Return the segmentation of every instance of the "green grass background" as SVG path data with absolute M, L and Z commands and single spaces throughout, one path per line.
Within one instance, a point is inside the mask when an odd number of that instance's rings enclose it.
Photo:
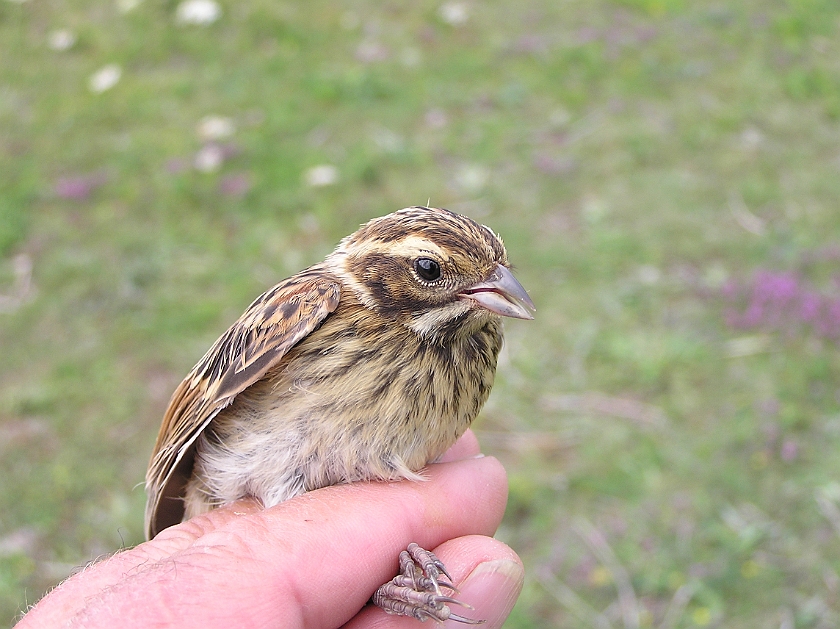
M 519 277 L 540 309 L 535 322 L 510 321 L 496 387 L 476 427 L 485 450 L 503 459 L 510 477 L 510 501 L 499 536 L 521 554 L 527 568 L 527 585 L 507 627 L 833 627 L 840 624 L 840 367 L 836 341 L 807 327 L 736 329 L 726 324 L 722 285 L 748 281 L 757 269 L 794 273 L 828 298 L 836 298 L 840 210 L 840 5 L 830 0 L 713 2 L 671 0 L 467 1 L 459 6 L 466 21 L 452 23 L 453 6 L 437 2 L 222 0 L 221 18 L 210 26 L 179 25 L 173 1 L 0 0 L 0 426 L 0 623 L 7 624 L 77 565 L 142 540 L 142 477 L 171 390 L 218 335 L 263 289 L 324 256 L 338 240 L 370 217 L 426 201 L 474 216 L 503 234 Z M 236 130 L 222 141 L 225 160 L 210 173 L 192 167 L 204 144 L 196 126 L 208 115 L 228 117 Z M 109 63 L 122 68 L 120 82 L 101 94 L 89 90 L 90 76 Z M 340 176 L 332 186 L 309 187 L 305 172 L 320 163 L 334 165 Z M 77 39 L 67 51 L 47 45 L 55 29 L 68 29 Z M 67 199 L 68 177 L 91 192 Z

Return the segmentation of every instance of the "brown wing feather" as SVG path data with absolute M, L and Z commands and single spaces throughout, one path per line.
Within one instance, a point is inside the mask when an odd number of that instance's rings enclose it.
M 183 496 L 185 486 L 192 473 L 195 440 L 219 412 L 231 403 L 238 394 L 264 376 L 266 372 L 278 363 L 288 350 L 314 330 L 337 307 L 340 297 L 340 285 L 336 279 L 323 273 L 323 268 L 316 266 L 282 282 L 256 299 L 239 319 L 216 342 L 176 389 L 164 417 L 146 477 L 146 486 L 148 497 L 146 512 L 146 534 L 149 539 L 165 528 L 181 521 L 184 513 Z

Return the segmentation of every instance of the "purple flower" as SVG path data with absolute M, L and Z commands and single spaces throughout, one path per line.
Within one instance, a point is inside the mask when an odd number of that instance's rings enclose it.
M 219 184 L 219 189 L 222 194 L 233 197 L 241 197 L 245 195 L 250 191 L 251 187 L 250 179 L 247 173 L 235 173 L 222 178 Z
M 741 286 L 735 281 L 731 279 L 727 279 L 721 288 L 722 295 L 728 300 L 733 300 L 739 297 L 741 290 Z
M 742 318 L 742 325 L 746 327 L 757 327 L 764 321 L 764 309 L 762 303 L 759 301 L 752 301 L 749 305 Z
M 811 291 L 803 291 L 800 301 L 799 312 L 799 316 L 803 322 L 812 323 L 816 321 L 823 307 L 823 300 L 822 296 L 815 292 Z
M 180 174 L 186 171 L 190 167 L 189 161 L 183 158 L 176 158 L 168 159 L 165 165 L 165 169 L 167 173 L 174 175 Z
M 600 38 L 600 32 L 596 29 L 592 27 L 583 27 L 577 30 L 576 37 L 578 45 L 584 45 L 596 40 Z
M 798 443 L 792 439 L 786 438 L 782 444 L 780 452 L 781 459 L 786 463 L 794 462 L 798 455 Z
M 106 177 L 102 174 L 93 174 L 87 175 L 62 177 L 56 180 L 54 187 L 54 191 L 57 196 L 64 199 L 81 200 L 87 199 L 92 193 L 96 189 L 105 183 Z
M 730 279 L 720 289 L 726 304 L 723 314 L 727 326 L 739 329 L 772 329 L 784 332 L 789 336 L 800 333 L 804 326 L 810 326 L 814 333 L 823 338 L 840 339 L 840 299 L 831 298 L 809 287 L 800 275 L 794 272 L 776 272 L 762 269 L 757 271 L 750 282 L 742 284 Z
M 554 156 L 544 153 L 539 153 L 534 156 L 534 167 L 542 173 L 553 175 L 566 175 L 574 172 L 577 167 L 577 163 L 573 158 L 567 157 L 560 157 Z

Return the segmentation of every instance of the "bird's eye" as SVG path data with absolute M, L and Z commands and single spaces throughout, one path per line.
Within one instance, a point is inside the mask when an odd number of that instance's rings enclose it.
M 426 281 L 432 282 L 438 280 L 441 275 L 440 265 L 436 261 L 429 258 L 418 258 L 415 262 L 414 267 L 419 277 Z

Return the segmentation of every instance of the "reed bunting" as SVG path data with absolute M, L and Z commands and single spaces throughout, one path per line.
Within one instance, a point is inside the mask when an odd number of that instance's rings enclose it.
M 419 471 L 442 454 L 465 432 L 489 395 L 502 342 L 502 316 L 532 320 L 533 302 L 510 270 L 502 240 L 487 227 L 445 209 L 410 207 L 370 221 L 342 241 L 325 260 L 283 281 L 258 297 L 201 359 L 174 392 L 161 427 L 147 473 L 146 535 L 150 538 L 169 526 L 245 497 L 255 497 L 267 508 L 307 491 L 334 484 L 365 480 L 423 479 Z M 400 556 L 400 574 L 375 592 L 373 602 L 389 612 L 423 619 L 472 621 L 452 613 L 447 604 L 459 602 L 443 594 L 445 568 L 434 555 L 413 544 Z

